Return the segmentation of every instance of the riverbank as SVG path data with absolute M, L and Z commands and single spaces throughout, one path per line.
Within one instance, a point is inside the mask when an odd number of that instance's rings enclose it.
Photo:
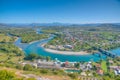
M 67 51 L 60 51 L 51 49 L 45 48 L 44 49 L 45 51 L 50 52 L 55 54 L 59 54 L 70 55 L 85 55 L 90 54 L 84 51 L 77 52 Z
M 45 51 L 50 52 L 55 54 L 59 54 L 70 55 L 87 55 L 90 54 L 86 51 L 72 52 L 74 51 L 61 51 L 53 49 L 43 47 L 47 44 L 45 43 L 40 45 L 40 46 L 44 48 Z

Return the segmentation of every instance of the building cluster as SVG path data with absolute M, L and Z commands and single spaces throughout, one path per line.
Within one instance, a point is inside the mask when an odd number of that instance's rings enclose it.
M 80 72 L 82 76 L 93 76 L 93 72 L 95 72 L 97 74 L 102 76 L 103 74 L 104 76 L 104 71 L 102 70 L 101 65 L 100 63 L 95 63 L 95 65 L 93 65 L 93 63 L 89 61 L 90 62 L 68 62 L 70 61 L 63 62 L 59 61 L 57 58 L 53 61 L 54 60 L 48 61 L 39 59 L 32 62 L 21 62 L 20 65 L 21 63 L 24 67 L 26 64 L 30 64 L 30 65 L 35 67 L 36 68 L 40 68 L 55 69 L 61 69 L 65 71 L 66 73 L 68 69 L 69 70 L 72 70 L 68 72 L 73 73 L 72 71 L 75 70 L 75 72 Z M 112 65 L 108 66 L 110 70 L 113 70 L 115 75 L 120 75 L 120 66 L 110 66 Z M 112 62 L 114 61 L 109 61 L 110 64 L 114 63 Z M 87 73 L 88 72 L 90 73 Z

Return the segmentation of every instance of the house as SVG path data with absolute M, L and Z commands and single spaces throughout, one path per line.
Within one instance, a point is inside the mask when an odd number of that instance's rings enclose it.
M 118 68 L 114 70 L 115 75 L 120 75 L 120 69 Z
M 104 71 L 102 69 L 98 69 L 97 72 L 99 75 L 103 75 Z
M 84 64 L 80 64 L 80 69 L 84 71 L 85 71 L 86 65 Z
M 91 63 L 92 62 L 87 62 L 89 63 L 83 63 L 85 64 L 80 63 L 80 69 L 83 71 L 91 70 L 93 67 Z
M 89 73 L 88 76 L 93 76 L 93 74 L 91 73 Z
M 95 68 L 101 68 L 101 65 L 99 64 L 94 65 L 97 67 Z
M 110 69 L 115 69 L 119 68 L 120 70 L 120 66 L 109 66 Z
M 115 63 L 111 60 L 109 60 L 109 63 L 111 64 Z
M 35 66 L 33 67 L 37 68 L 37 63 L 33 63 L 32 66 Z
M 64 45 L 65 48 L 73 49 L 73 46 L 71 45 Z
M 61 50 L 65 48 L 61 45 L 57 46 L 56 45 L 57 50 Z
M 88 62 L 86 66 L 87 68 L 87 70 L 91 70 L 92 69 L 92 65 L 91 62 Z
M 69 68 L 74 68 L 74 63 L 76 62 L 69 62 L 67 61 L 63 63 L 62 66 L 62 67 Z
M 67 61 L 64 63 L 65 67 L 69 67 L 69 62 Z
M 88 75 L 84 72 L 81 72 L 81 76 L 86 76 Z

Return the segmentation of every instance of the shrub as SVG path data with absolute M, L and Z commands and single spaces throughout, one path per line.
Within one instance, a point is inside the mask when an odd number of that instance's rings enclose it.
M 77 79 L 78 78 L 78 74 L 76 73 L 70 73 L 67 75 L 73 79 Z
M 17 66 L 16 64 L 16 69 L 22 70 L 23 68 L 23 66 L 19 64 Z
M 23 70 L 30 71 L 34 70 L 33 69 L 33 67 L 31 65 L 27 64 L 23 67 Z
M 39 71 L 44 74 L 48 73 L 48 70 L 47 69 L 43 69 Z

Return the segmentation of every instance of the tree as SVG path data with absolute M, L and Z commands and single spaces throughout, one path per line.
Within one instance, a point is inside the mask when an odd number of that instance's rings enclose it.
M 81 67 L 80 66 L 80 63 L 78 63 L 80 62 L 76 63 L 73 65 L 77 68 Z
M 23 66 L 19 64 L 17 66 L 16 64 L 16 69 L 18 69 L 22 70 L 23 68 Z
M 43 69 L 39 71 L 43 74 L 49 73 L 48 72 L 48 70 L 47 69 Z
M 37 58 L 39 56 L 37 54 L 33 53 L 30 54 L 25 57 L 25 59 L 29 60 L 33 60 Z
M 30 71 L 34 70 L 33 69 L 33 67 L 31 65 L 27 64 L 23 67 L 23 70 Z
M 103 80 L 110 80 L 112 79 L 107 76 L 105 76 L 104 75 Z
M 52 60 L 51 59 L 51 57 L 47 56 L 46 59 L 48 61 Z
M 116 76 L 114 80 L 120 80 L 120 76 Z

